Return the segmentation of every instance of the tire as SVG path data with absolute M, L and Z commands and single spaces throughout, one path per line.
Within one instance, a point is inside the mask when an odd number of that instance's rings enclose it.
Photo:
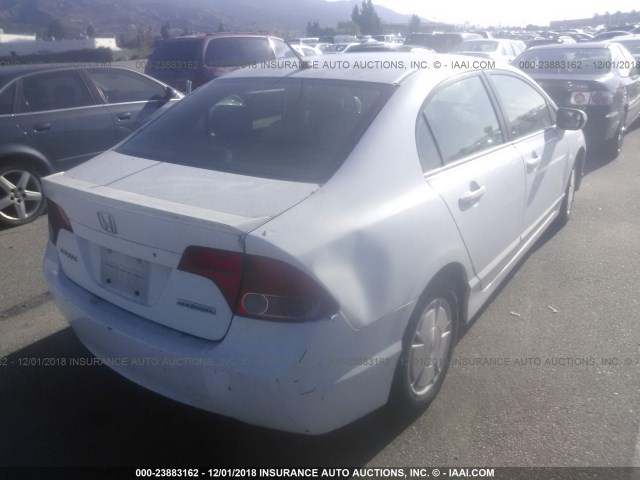
M 420 299 L 408 324 L 403 339 L 403 350 L 396 369 L 390 400 L 390 405 L 394 414 L 411 415 L 419 414 L 433 401 L 442 385 L 450 363 L 455 343 L 459 319 L 459 312 L 457 296 L 451 285 L 443 284 L 429 289 Z
M 628 112 L 624 111 L 621 116 L 618 128 L 614 137 L 606 142 L 604 146 L 604 152 L 607 158 L 612 159 L 616 159 L 619 155 L 621 151 L 626 131 L 626 118 Z
M 561 227 L 567 224 L 572 214 L 574 198 L 576 189 L 578 172 L 577 170 L 578 158 L 574 162 L 565 190 L 564 197 L 561 204 L 559 213 L 555 221 L 557 226 Z
M 42 214 L 46 207 L 46 200 L 43 193 L 40 173 L 31 166 L 10 164 L 0 166 L 0 224 L 7 226 L 18 226 L 32 222 Z

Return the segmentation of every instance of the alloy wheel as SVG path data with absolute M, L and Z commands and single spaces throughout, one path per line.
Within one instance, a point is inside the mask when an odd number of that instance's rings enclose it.
M 0 220 L 14 224 L 25 223 L 41 213 L 45 200 L 42 189 L 42 185 L 39 177 L 35 174 L 26 170 L 16 169 L 10 169 L 0 173 Z

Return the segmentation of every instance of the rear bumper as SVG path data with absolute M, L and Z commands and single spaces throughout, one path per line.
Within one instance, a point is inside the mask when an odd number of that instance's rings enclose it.
M 387 400 L 401 346 L 400 338 L 392 341 L 389 332 L 392 325 L 407 321 L 410 310 L 408 306 L 358 332 L 352 330 L 340 315 L 323 321 L 300 324 L 265 322 L 236 317 L 223 341 L 218 342 L 201 339 L 141 318 L 98 297 L 74 283 L 62 271 L 55 248 L 49 243 L 44 260 L 45 276 L 58 305 L 82 343 L 108 366 L 125 377 L 155 392 L 183 403 L 256 425 L 298 433 L 321 434 L 343 426 L 385 404 Z

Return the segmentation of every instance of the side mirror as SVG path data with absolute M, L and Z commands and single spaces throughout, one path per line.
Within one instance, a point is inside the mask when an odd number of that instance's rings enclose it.
M 168 86 L 166 86 L 165 89 L 165 95 L 164 99 L 169 100 L 170 100 L 176 97 L 176 93 L 174 89 L 172 87 Z
M 564 130 L 580 130 L 587 124 L 587 116 L 585 112 L 579 109 L 565 108 L 559 108 L 557 112 L 557 127 Z

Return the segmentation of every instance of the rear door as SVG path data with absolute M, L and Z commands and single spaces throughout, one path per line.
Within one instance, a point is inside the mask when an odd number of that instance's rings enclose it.
M 441 87 L 427 99 L 417 127 L 419 150 L 436 152 L 441 159 L 443 166 L 423 164 L 424 169 L 435 168 L 426 174 L 427 181 L 438 193 L 447 205 L 464 241 L 482 288 L 487 288 L 519 250 L 525 191 L 524 169 L 521 155 L 513 145 L 505 143 L 504 126 L 495 109 L 483 76 L 478 72 L 458 79 Z M 420 158 L 434 158 L 433 154 L 422 154 Z
M 103 97 L 108 106 L 116 132 L 117 139 L 120 140 L 126 137 L 147 121 L 161 109 L 176 102 L 178 98 L 171 99 L 167 98 L 167 91 L 163 85 L 147 77 L 125 69 L 112 68 L 87 69 L 86 73 L 95 86 L 99 95 Z
M 77 69 L 69 69 L 34 73 L 24 77 L 21 82 L 18 93 L 18 113 L 16 118 L 22 130 L 26 133 L 28 142 L 47 157 L 58 170 L 67 169 L 92 157 L 113 146 L 117 140 L 115 129 L 110 114 L 105 105 L 97 103 Z
M 526 180 L 526 192 L 522 236 L 525 241 L 548 223 L 559 205 L 564 191 L 564 183 L 569 171 L 568 149 L 563 130 L 555 128 L 555 112 L 541 93 L 533 86 L 521 78 L 506 72 L 493 71 L 488 74 L 507 123 L 508 136 L 524 160 Z

